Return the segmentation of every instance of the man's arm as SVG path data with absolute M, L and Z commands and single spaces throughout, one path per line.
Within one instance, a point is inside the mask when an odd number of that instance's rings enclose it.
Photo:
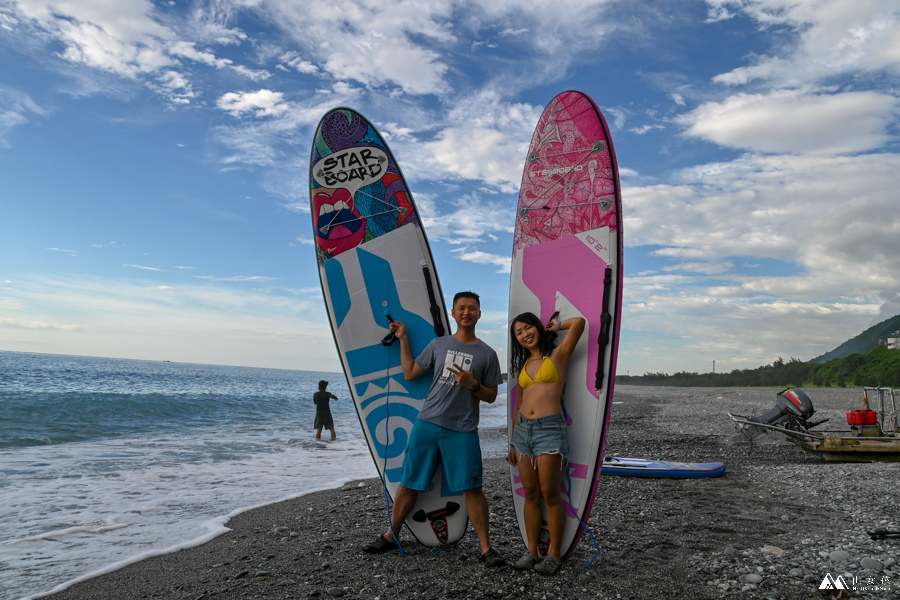
M 427 372 L 420 366 L 416 362 L 411 350 L 411 345 L 406 327 L 401 321 L 393 321 L 390 326 L 390 331 L 395 334 L 400 343 L 401 353 L 401 365 L 404 375 L 405 380 L 410 381 L 420 377 Z
M 498 391 L 498 386 L 489 387 L 481 386 L 480 385 L 480 389 L 475 394 L 479 399 L 487 403 L 493 403 L 496 399 Z

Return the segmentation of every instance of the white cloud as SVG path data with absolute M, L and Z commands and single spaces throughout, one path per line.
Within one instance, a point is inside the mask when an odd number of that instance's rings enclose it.
M 677 119 L 678 123 L 687 127 L 685 134 L 725 146 L 761 152 L 774 152 L 831 154 L 868 151 L 880 147 L 892 138 L 887 131 L 897 116 L 900 99 L 880 92 L 848 92 L 833 94 L 819 94 L 794 90 L 780 90 L 762 94 L 738 94 L 720 102 L 708 102 Z
M 84 328 L 75 325 L 60 323 L 50 323 L 42 321 L 29 321 L 17 319 L 5 318 L 0 318 L 0 328 L 45 331 L 80 331 Z
M 6 139 L 12 130 L 29 122 L 35 116 L 42 116 L 47 113 L 27 95 L 0 85 L 0 147 L 7 147 Z
M 268 78 L 268 72 L 236 65 L 229 59 L 217 57 L 211 50 L 198 48 L 196 40 L 182 39 L 181 27 L 188 33 L 223 45 L 245 40 L 245 34 L 209 23 L 183 22 L 179 19 L 163 20 L 168 17 L 147 0 L 90 0 L 60 3 L 43 0 L 15 0 L 9 4 L 13 16 L 7 15 L 7 28 L 19 30 L 22 35 L 33 37 L 28 27 L 62 44 L 61 58 L 71 63 L 82 65 L 134 81 L 141 81 L 177 104 L 188 104 L 197 96 L 192 89 L 191 74 L 184 60 L 218 69 L 229 68 L 253 80 Z M 203 13 L 199 11 L 192 15 L 202 17 Z
M 442 79 L 447 67 L 438 60 L 438 55 L 430 50 L 416 47 L 401 40 L 395 40 L 394 43 L 380 45 L 371 49 L 357 48 L 347 51 L 340 51 L 330 54 L 323 67 L 334 77 L 340 80 L 356 80 L 366 85 L 377 86 L 389 83 L 398 85 L 408 94 L 436 94 L 447 88 Z
M 258 117 L 278 116 L 288 111 L 290 107 L 284 99 L 284 93 L 266 89 L 262 89 L 254 92 L 229 92 L 220 97 L 217 103 L 218 107 L 236 117 L 240 117 L 248 113 Z
M 849 157 L 746 156 L 730 164 L 682 173 L 683 184 L 624 188 L 625 229 L 629 246 L 656 246 L 655 256 L 668 258 L 672 266 L 662 272 L 678 271 L 685 274 L 664 276 L 658 271 L 646 271 L 629 278 L 626 293 L 630 329 L 663 331 L 675 336 L 685 326 L 725 330 L 737 348 L 741 336 L 758 327 L 776 340 L 778 325 L 786 332 L 799 332 L 804 319 L 811 320 L 802 358 L 806 360 L 836 346 L 842 339 L 837 327 L 865 329 L 900 287 L 900 259 L 890 241 L 900 237 L 900 218 L 892 194 L 900 164 L 900 155 L 883 154 Z M 737 267 L 762 260 L 776 261 L 784 267 L 783 274 L 742 272 Z M 813 331 L 813 316 L 824 317 L 823 324 Z M 839 315 L 852 315 L 833 325 L 826 321 Z M 773 347 L 765 338 L 758 344 Z
M 450 244 L 466 246 L 487 240 L 497 239 L 495 234 L 512 232 L 514 227 L 513 220 L 514 216 L 507 200 L 499 201 L 485 202 L 478 193 L 459 197 L 450 205 L 452 212 L 441 213 L 436 207 L 431 207 L 428 214 L 419 209 L 430 239 L 443 240 Z
M 409 94 L 436 94 L 447 90 L 443 78 L 448 68 L 432 45 L 452 42 L 454 38 L 446 21 L 454 8 L 447 2 L 420 2 L 413 11 L 395 0 L 369 4 L 353 3 L 338 7 L 326 0 L 311 0 L 303 3 L 289 2 L 274 2 L 258 7 L 303 49 L 308 61 L 319 66 L 337 80 L 355 81 L 367 86 L 396 86 Z M 412 41 L 424 38 L 429 44 Z
M 280 58 L 281 63 L 287 66 L 283 68 L 287 71 L 287 67 L 301 73 L 308 74 L 314 74 L 319 72 L 319 68 L 311 62 L 303 59 L 301 55 L 295 52 L 288 52 L 283 54 Z
M 276 278 L 265 276 L 233 276 L 225 277 L 203 276 L 197 276 L 196 279 L 219 282 L 227 282 L 240 283 L 249 282 L 253 283 L 262 282 L 275 281 Z
M 467 130 L 448 128 L 440 132 L 436 140 L 421 145 L 430 153 L 429 161 L 430 165 L 449 174 L 467 179 L 484 181 L 507 192 L 513 192 L 521 176 L 523 154 L 521 140 L 511 140 L 499 130 L 472 128 Z
M 454 250 L 460 260 L 473 263 L 494 265 L 498 267 L 497 273 L 511 273 L 511 257 L 491 254 L 482 251 L 469 248 L 459 248 Z
M 535 126 L 543 108 L 524 103 L 513 103 L 505 101 L 501 94 L 491 89 L 485 89 L 473 95 L 457 99 L 446 118 L 448 124 L 439 130 L 433 140 L 417 144 L 428 152 L 424 159 L 427 168 L 432 175 L 443 172 L 448 176 L 480 181 L 508 193 L 516 193 L 522 176 L 523 161 Z
M 321 340 L 331 341 L 331 333 L 319 294 L 299 295 L 283 290 L 273 293 L 210 284 L 184 285 L 172 290 L 143 281 L 65 276 L 31 276 L 20 279 L 14 292 L 22 307 L 15 319 L 0 318 L 6 350 L 197 362 L 199 356 L 208 363 L 281 368 L 339 371 L 340 366 L 335 352 L 321 352 Z
M 900 66 L 900 21 L 895 0 L 863 0 L 851 2 L 843 0 L 708 0 L 711 20 L 722 20 L 742 13 L 757 21 L 763 27 L 786 27 L 795 32 L 796 41 L 783 56 L 772 55 L 759 57 L 754 65 L 738 68 L 715 78 L 718 82 L 733 85 L 743 84 L 756 80 L 768 80 L 779 86 L 797 86 L 816 82 L 830 76 L 845 74 L 858 76 L 860 72 L 897 71 Z
M 54 247 L 50 247 L 46 250 L 57 252 L 60 252 L 66 254 L 70 256 L 75 257 L 78 255 L 75 251 L 67 249 L 63 249 Z

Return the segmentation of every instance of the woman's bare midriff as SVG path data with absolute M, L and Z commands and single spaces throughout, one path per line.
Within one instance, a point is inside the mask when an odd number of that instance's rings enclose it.
M 562 409 L 560 399 L 563 383 L 555 383 L 535 383 L 530 386 L 524 391 L 522 404 L 519 410 L 520 415 L 530 419 L 540 418 L 553 415 L 559 413 Z

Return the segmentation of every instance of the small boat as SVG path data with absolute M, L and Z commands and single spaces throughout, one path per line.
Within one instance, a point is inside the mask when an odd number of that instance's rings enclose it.
M 864 387 L 863 409 L 847 411 L 848 430 L 812 430 L 828 420 L 811 423 L 811 418 L 815 412 L 811 400 L 803 391 L 789 388 L 779 392 L 775 406 L 762 416 L 750 417 L 728 413 L 738 431 L 750 442 L 771 431 L 782 433 L 805 450 L 833 462 L 900 462 L 900 432 L 894 389 L 882 387 Z M 873 395 L 870 408 L 870 391 Z

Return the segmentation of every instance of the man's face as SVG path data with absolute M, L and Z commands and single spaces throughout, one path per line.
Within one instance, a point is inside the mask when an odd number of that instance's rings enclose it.
M 480 318 L 481 312 L 478 301 L 473 298 L 462 297 L 457 300 L 452 309 L 451 315 L 459 327 L 474 327 L 477 322 Z

